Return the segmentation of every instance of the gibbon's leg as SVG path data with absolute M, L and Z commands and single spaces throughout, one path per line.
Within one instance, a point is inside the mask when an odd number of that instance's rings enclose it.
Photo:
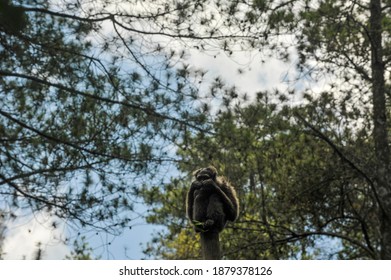
M 202 190 L 196 190 L 195 193 L 195 197 L 193 206 L 193 210 L 192 223 L 194 224 L 196 232 L 204 231 L 205 223 L 207 220 L 207 212 L 209 201 L 209 199 L 210 195 L 206 192 Z
M 217 194 L 212 194 L 209 198 L 209 203 L 207 209 L 205 227 L 206 230 L 221 232 L 225 226 L 227 221 L 226 216 L 224 212 L 224 206 L 222 201 L 219 195 Z

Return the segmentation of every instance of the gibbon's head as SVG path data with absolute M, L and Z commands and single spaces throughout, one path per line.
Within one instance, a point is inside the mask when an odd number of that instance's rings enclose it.
M 201 181 L 209 179 L 216 180 L 217 172 L 216 168 L 212 166 L 208 166 L 210 167 L 202 168 L 198 169 L 194 174 L 195 178 L 199 181 Z

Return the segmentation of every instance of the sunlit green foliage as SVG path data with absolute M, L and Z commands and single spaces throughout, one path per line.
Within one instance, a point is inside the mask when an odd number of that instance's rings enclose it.
M 79 239 L 74 240 L 73 249 L 70 254 L 71 255 L 67 255 L 65 259 L 70 260 L 85 260 L 100 259 L 99 257 L 97 258 L 93 256 L 93 248 L 91 248 L 89 243 L 86 240 L 85 236 L 83 236 Z

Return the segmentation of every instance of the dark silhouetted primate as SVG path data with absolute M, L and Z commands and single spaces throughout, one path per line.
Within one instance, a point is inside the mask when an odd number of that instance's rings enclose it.
M 235 221 L 238 216 L 239 208 L 239 204 L 235 189 L 230 184 L 223 176 L 217 176 L 217 170 L 213 167 L 208 167 L 206 168 L 201 168 L 194 173 L 196 180 L 193 182 L 187 195 L 187 214 L 192 224 L 194 225 L 196 232 L 218 232 L 222 231 L 228 221 Z

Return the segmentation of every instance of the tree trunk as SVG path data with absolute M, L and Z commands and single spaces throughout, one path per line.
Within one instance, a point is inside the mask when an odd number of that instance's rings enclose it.
M 374 127 L 373 134 L 375 146 L 376 162 L 376 172 L 374 181 L 375 185 L 375 190 L 379 205 L 379 215 L 381 226 L 381 238 L 380 242 L 381 246 L 381 250 L 380 255 L 381 259 L 391 259 L 391 186 L 390 175 L 391 171 L 390 164 L 390 151 L 388 143 L 387 118 L 386 109 L 385 87 L 383 54 L 382 39 L 382 21 L 383 17 L 381 4 L 381 0 L 370 0 L 370 33 L 371 47 L 372 51 L 371 56 L 373 112 Z
M 217 232 L 201 232 L 200 235 L 201 239 L 201 243 L 202 255 L 204 260 L 217 260 L 221 259 L 220 250 L 219 233 Z

